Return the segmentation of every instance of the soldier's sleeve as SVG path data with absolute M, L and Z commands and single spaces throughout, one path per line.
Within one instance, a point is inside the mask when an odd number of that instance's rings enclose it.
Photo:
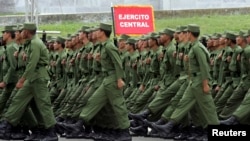
M 41 46 L 38 42 L 34 41 L 32 41 L 31 44 L 29 58 L 25 71 L 22 77 L 26 79 L 28 75 L 35 71 L 37 65 L 39 60 L 40 54 L 40 46 Z
M 193 48 L 193 50 L 197 59 L 199 66 L 201 74 L 202 80 L 210 80 L 210 70 L 207 59 L 205 52 L 201 47 L 197 47 Z
M 124 73 L 122 65 L 121 58 L 118 53 L 118 51 L 115 47 L 109 46 L 107 47 L 105 47 L 107 52 L 113 63 L 115 68 L 115 72 L 117 77 L 117 79 L 122 78 L 124 78 Z
M 14 56 L 14 52 L 17 51 L 15 47 L 13 46 L 9 46 L 11 47 L 7 47 L 6 53 L 9 65 L 9 67 L 3 79 L 3 80 L 7 85 L 12 78 L 12 76 L 15 72 L 15 70 L 17 66 L 17 61 L 15 57 Z

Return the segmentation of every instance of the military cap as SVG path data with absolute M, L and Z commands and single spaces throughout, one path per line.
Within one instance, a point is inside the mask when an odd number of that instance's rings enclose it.
M 233 40 L 237 39 L 236 38 L 236 37 L 235 33 L 231 32 L 227 32 L 226 34 L 226 38 Z
M 112 31 L 112 25 L 105 23 L 100 23 L 99 28 L 107 31 Z
M 15 31 L 14 27 L 9 25 L 8 26 L 4 26 L 4 28 L 2 32 L 11 32 Z
M 136 40 L 132 38 L 128 38 L 126 42 L 128 44 L 135 44 L 136 42 Z
M 214 35 L 212 36 L 211 37 L 212 40 L 216 40 L 220 38 L 215 35 Z
M 65 42 L 65 39 L 62 37 L 58 36 L 56 39 L 57 42 L 61 43 L 61 44 Z
M 244 36 L 246 37 L 250 36 L 250 29 L 248 30 L 247 31 Z
M 121 37 L 120 35 L 119 40 L 128 40 L 126 39 L 130 38 L 130 36 L 126 34 L 121 34 Z
M 187 26 L 187 30 L 191 32 L 198 33 L 200 32 L 200 27 L 198 25 L 194 24 L 190 24 Z
M 172 37 L 175 32 L 175 30 L 170 28 L 168 28 L 164 29 L 165 30 L 158 32 L 161 34 L 166 34 Z
M 151 32 L 148 36 L 148 40 L 150 38 L 157 39 L 158 37 L 157 33 L 153 32 Z
M 180 32 L 180 26 L 177 26 L 175 32 L 178 33 Z
M 36 30 L 37 28 L 35 23 L 24 23 L 23 26 L 23 28 L 21 29 L 26 30 Z
M 188 31 L 187 30 L 187 26 L 185 25 L 183 25 L 179 27 L 179 31 L 178 32 Z
M 238 36 L 242 37 L 246 37 L 246 31 L 240 30 L 238 34 Z
M 83 32 L 87 29 L 91 27 L 86 26 L 82 26 L 80 30 L 82 32 Z

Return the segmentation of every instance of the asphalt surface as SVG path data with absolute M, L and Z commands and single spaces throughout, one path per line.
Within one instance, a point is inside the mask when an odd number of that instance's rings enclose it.
M 132 141 L 172 141 L 174 140 L 163 139 L 157 138 L 143 137 L 133 137 Z M 70 140 L 75 141 L 94 141 L 90 139 L 73 139 L 59 138 L 59 141 L 72 141 Z M 0 141 L 4 141 L 5 140 L 0 140 Z M 16 139 L 15 141 L 17 141 Z

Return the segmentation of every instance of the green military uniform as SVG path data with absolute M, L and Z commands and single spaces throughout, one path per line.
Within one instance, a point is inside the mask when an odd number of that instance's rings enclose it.
M 124 77 L 124 74 L 122 68 L 121 59 L 118 53 L 118 51 L 111 40 L 107 40 L 101 43 L 102 44 L 101 51 L 101 60 L 102 70 L 105 76 L 105 77 L 101 85 L 89 99 L 87 103 L 83 108 L 80 117 L 83 121 L 88 122 L 101 110 L 102 107 L 108 103 L 110 103 L 115 114 L 116 120 L 118 121 L 118 125 L 117 128 L 120 129 L 128 129 L 129 125 L 128 115 L 127 110 L 125 105 L 125 101 L 122 94 L 122 89 L 118 89 L 117 86 L 117 80 Z M 111 27 L 108 25 L 104 24 L 100 24 L 100 28 L 106 30 L 110 30 L 111 32 Z
M 6 49 L 4 57 L 1 59 L 4 59 L 4 66 L 3 71 L 6 70 L 6 73 L 4 74 L 3 81 L 6 85 L 6 86 L 3 91 L 0 97 L 0 114 L 2 114 L 7 102 L 10 97 L 12 90 L 13 90 L 18 79 L 18 75 L 15 72 L 17 65 L 17 61 L 15 57 L 14 58 L 14 53 L 18 50 L 18 46 L 17 45 L 14 41 L 11 41 L 6 43 Z M 14 32 L 14 30 L 12 26 L 5 26 L 4 32 Z
M 239 84 L 235 90 L 233 92 L 230 97 L 227 101 L 222 111 L 219 116 L 222 118 L 226 118 L 225 119 L 231 116 L 234 111 L 238 108 L 245 96 L 247 94 L 250 87 L 249 64 L 250 64 L 249 60 L 250 56 L 250 47 L 248 44 L 247 46 L 243 48 L 243 52 L 238 55 L 241 55 L 241 76 L 241 80 Z M 241 34 L 240 36 L 242 36 Z M 242 35 L 244 36 L 246 35 Z M 246 37 L 242 37 L 244 38 Z
M 19 123 L 22 116 L 28 105 L 33 97 L 35 102 L 41 116 L 42 122 L 44 122 L 44 128 L 49 128 L 55 125 L 56 121 L 55 120 L 54 115 L 51 109 L 51 103 L 49 94 L 47 86 L 47 82 L 49 78 L 46 66 L 49 60 L 48 51 L 46 47 L 40 39 L 36 35 L 32 35 L 34 36 L 30 39 L 30 43 L 27 47 L 28 60 L 26 68 L 22 76 L 23 79 L 25 80 L 23 86 L 16 94 L 13 98 L 10 106 L 5 115 L 5 119 L 14 126 L 15 126 Z M 36 30 L 36 25 L 32 23 L 25 23 L 23 29 L 26 30 Z
M 189 61 L 189 68 L 190 80 L 187 88 L 183 96 L 172 115 L 171 115 L 170 119 L 178 123 L 182 120 L 184 116 L 186 116 L 189 111 L 197 104 L 200 108 L 198 109 L 201 114 L 202 112 L 201 116 L 205 117 L 205 121 L 208 125 L 210 124 L 214 125 L 219 123 L 217 115 L 215 110 L 215 106 L 213 102 L 213 99 L 210 93 L 204 93 L 203 90 L 203 85 L 202 85 L 204 80 L 210 80 L 209 65 L 209 54 L 208 52 L 202 44 L 196 39 L 196 40 L 191 43 L 191 48 L 188 55 Z M 200 32 L 198 26 L 196 25 L 188 25 L 188 31 L 193 32 Z
M 241 47 L 240 47 L 236 45 L 231 45 L 232 51 L 230 55 L 231 57 L 231 59 L 229 63 L 228 69 L 230 74 L 227 76 L 231 78 L 230 84 L 228 85 L 222 95 L 218 100 L 216 103 L 216 108 L 219 115 L 225 105 L 227 101 L 233 92 L 233 91 L 238 85 L 240 81 L 240 74 L 241 76 L 240 67 L 240 60 L 237 60 L 237 57 L 242 51 Z M 233 40 L 237 39 L 235 38 L 237 37 L 233 34 L 228 32 L 226 35 L 226 38 Z

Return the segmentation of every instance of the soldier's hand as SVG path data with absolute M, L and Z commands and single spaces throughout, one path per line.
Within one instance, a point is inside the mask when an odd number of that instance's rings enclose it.
M 183 55 L 184 55 L 181 51 L 178 56 L 181 61 L 183 59 Z
M 1 82 L 0 84 L 0 88 L 5 88 L 6 86 L 5 82 Z
M 157 85 L 154 87 L 155 91 L 158 91 L 160 87 L 161 86 Z
M 176 58 L 177 56 L 177 52 L 175 50 L 173 53 L 173 57 Z
M 217 58 L 220 59 L 222 58 L 222 51 L 218 56 Z
M 229 56 L 227 58 L 227 62 L 231 62 L 231 58 L 233 57 Z
M 92 53 L 89 53 L 87 57 L 88 60 L 91 60 L 93 57 Z
M 74 64 L 75 60 L 75 58 L 72 58 L 70 61 L 71 64 Z
M 97 53 L 94 58 L 95 58 L 96 61 L 100 61 L 101 58 L 100 53 Z
M 132 66 L 132 68 L 136 69 L 137 67 L 137 63 L 133 63 Z
M 203 85 L 203 91 L 205 94 L 209 94 L 210 90 L 210 87 L 207 83 L 207 85 Z
M 139 89 L 142 93 L 145 89 L 144 85 L 140 85 Z
M 217 93 L 220 89 L 220 86 L 216 86 L 215 90 Z
M 66 64 L 66 60 L 64 59 L 62 59 L 61 64 L 64 65 Z
M 13 55 L 14 55 L 15 58 L 19 57 L 18 56 L 18 51 L 15 51 Z
M 185 55 L 184 57 L 184 61 L 187 62 L 189 60 L 188 55 Z
M 161 61 L 162 60 L 164 56 L 163 52 L 161 52 L 158 57 L 158 60 Z
M 23 61 L 26 61 L 27 57 L 28 56 L 24 53 L 23 52 L 22 57 Z
M 23 83 L 22 83 L 18 81 L 16 85 L 16 88 L 19 89 L 23 87 Z
M 151 58 L 147 58 L 146 60 L 146 64 L 150 64 L 151 60 Z
M 239 53 L 237 56 L 237 61 L 240 61 L 241 59 L 241 55 Z
M 122 89 L 125 85 L 124 81 L 122 79 L 118 79 L 117 82 L 118 89 Z
M 213 66 L 214 64 L 214 60 L 212 59 L 210 59 L 210 65 Z
M 78 53 L 77 55 L 77 59 L 80 59 L 81 57 L 81 53 Z

